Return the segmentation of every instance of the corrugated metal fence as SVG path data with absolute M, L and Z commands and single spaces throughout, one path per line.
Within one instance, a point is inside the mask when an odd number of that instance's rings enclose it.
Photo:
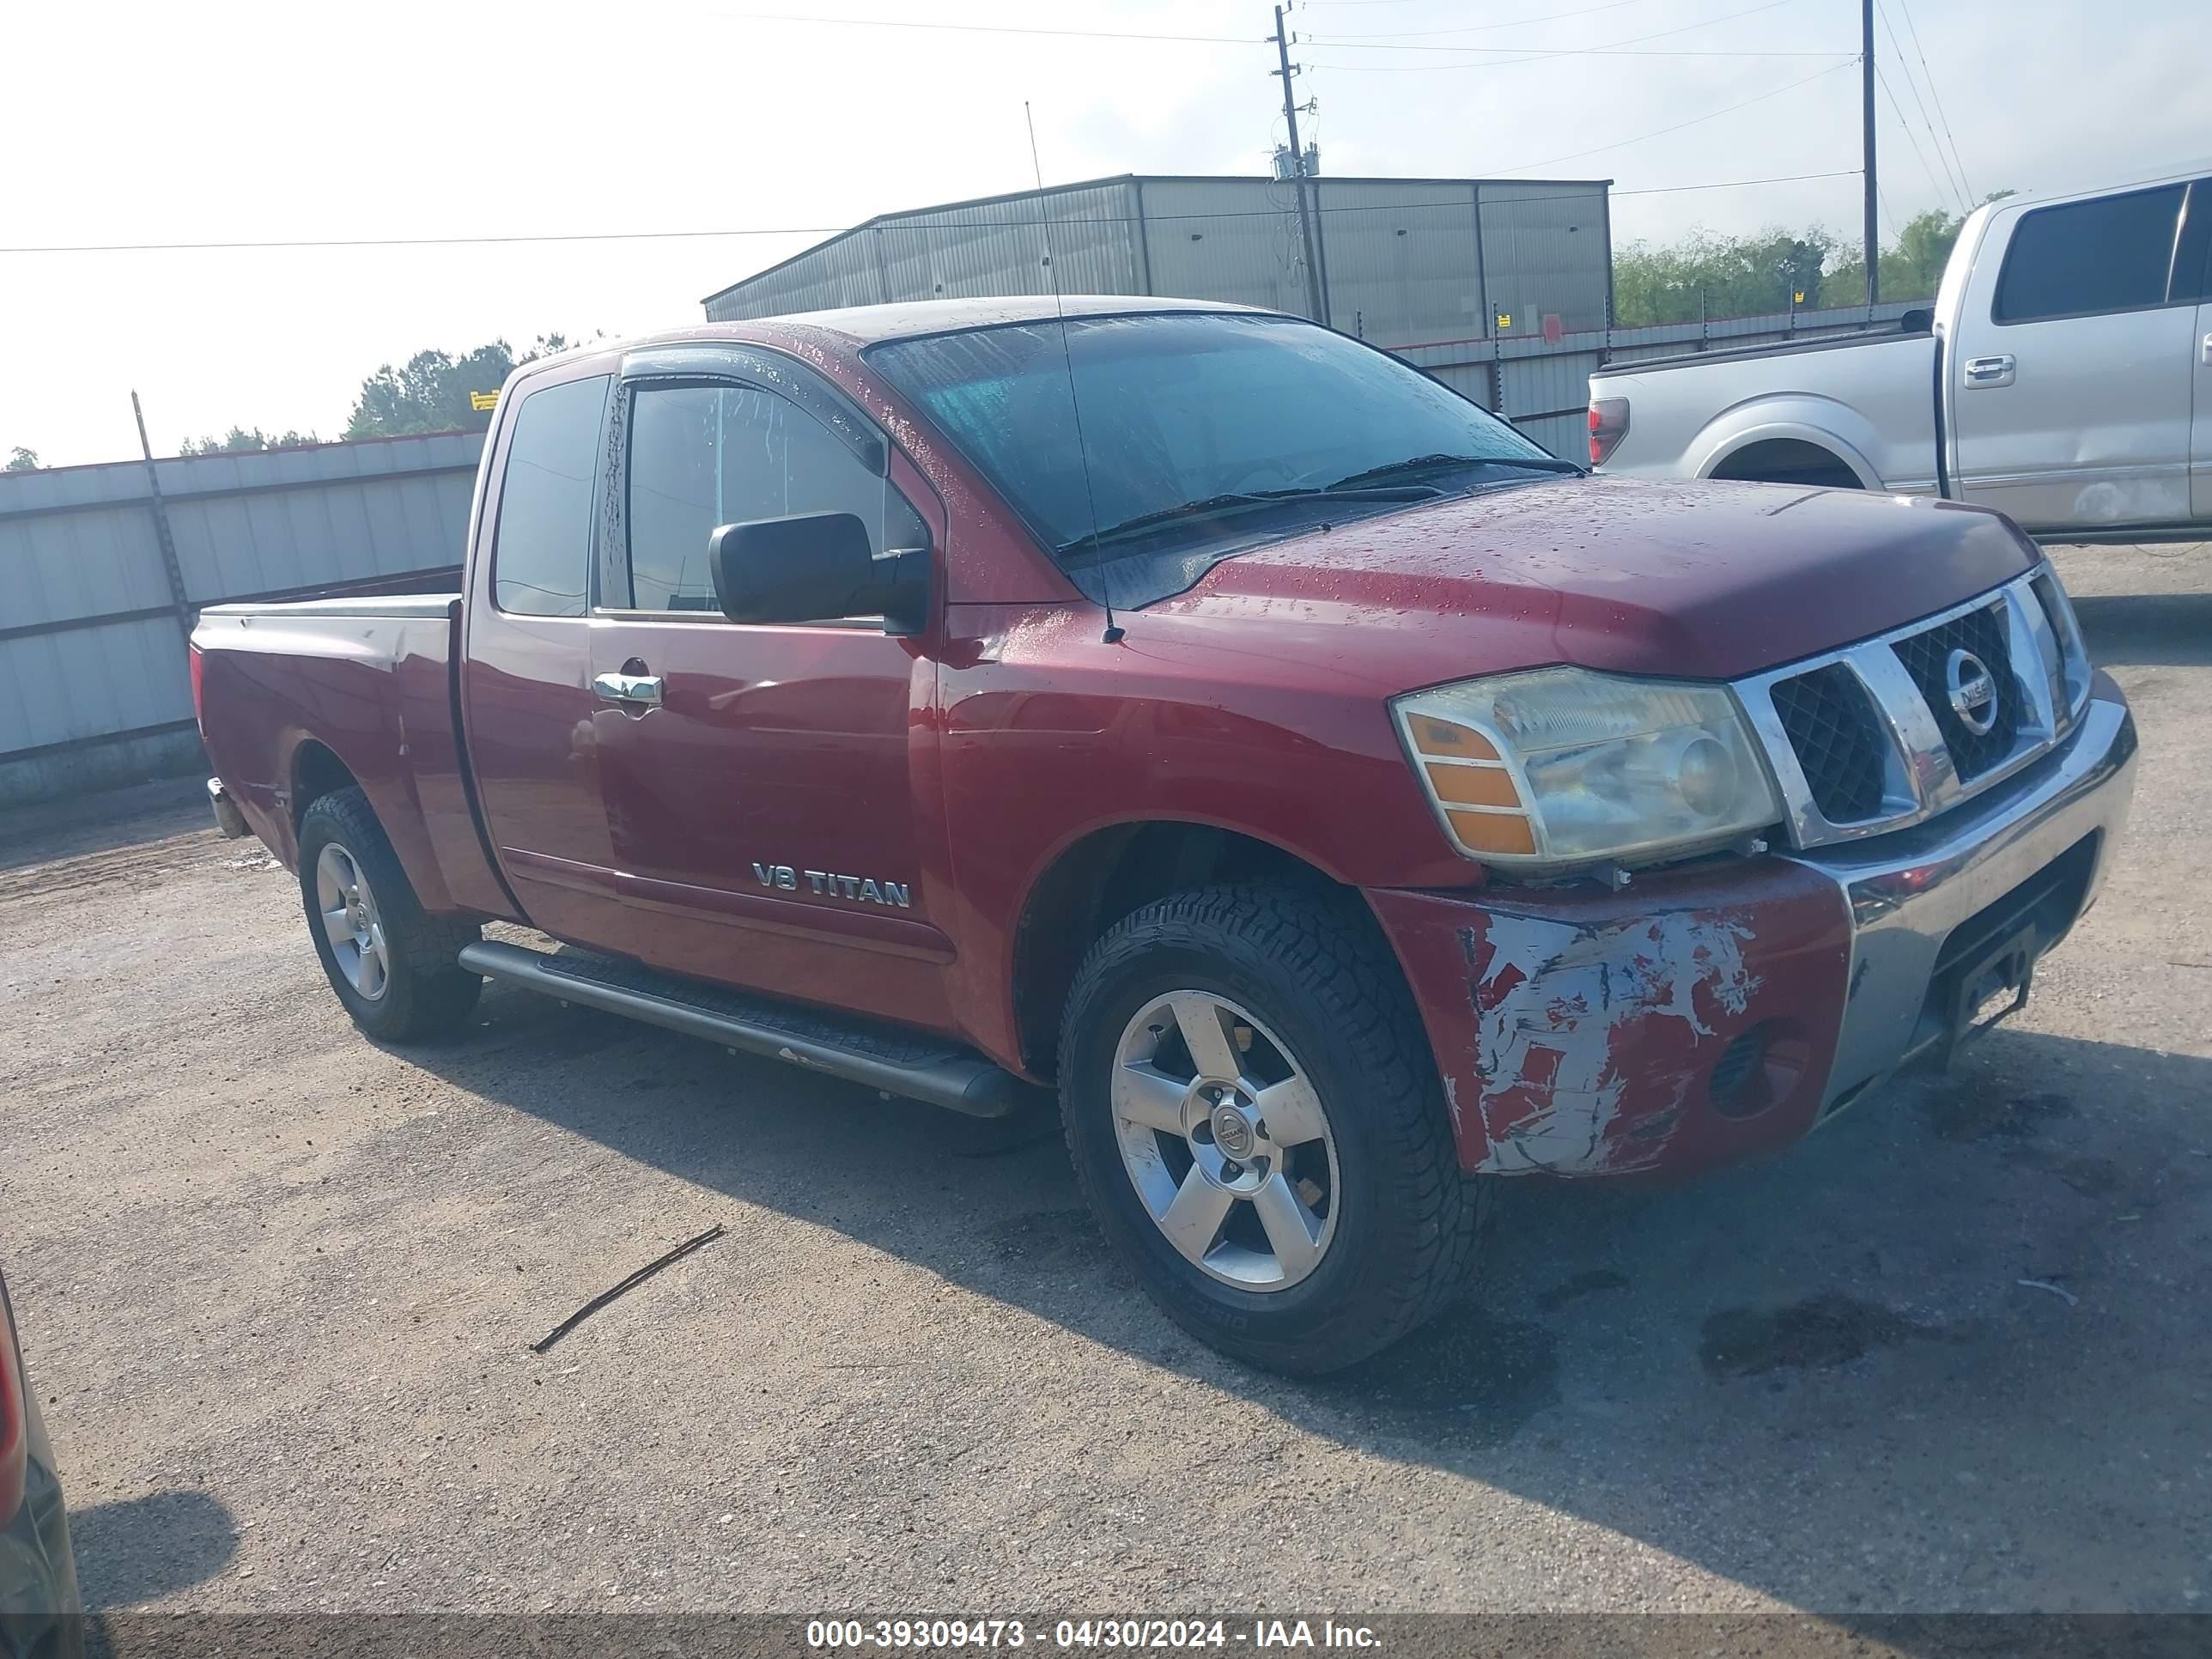
M 189 769 L 199 758 L 183 641 L 198 606 L 233 599 L 307 597 L 330 586 L 444 585 L 461 560 L 481 434 L 454 433 L 304 447 L 0 474 L 0 804 L 17 803 Z M 162 550 L 162 517 L 174 555 L 173 577 Z

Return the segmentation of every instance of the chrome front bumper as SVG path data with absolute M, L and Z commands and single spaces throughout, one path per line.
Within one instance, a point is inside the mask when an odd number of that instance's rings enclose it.
M 2088 905 L 2102 879 L 2131 799 L 2138 744 L 2130 710 L 2116 683 L 2100 672 L 2075 730 L 2045 760 L 1938 820 L 1863 843 L 1846 843 L 1796 856 L 1796 861 L 1837 882 L 1852 919 L 1852 954 L 1846 1007 L 1822 1106 L 1831 1111 L 1916 1057 L 1951 1040 L 1954 1026 L 1940 1006 L 1944 978 L 1961 965 L 1945 956 L 1956 934 L 1973 944 L 1998 938 L 2014 922 L 2037 928 L 2036 950 L 2047 949 Z

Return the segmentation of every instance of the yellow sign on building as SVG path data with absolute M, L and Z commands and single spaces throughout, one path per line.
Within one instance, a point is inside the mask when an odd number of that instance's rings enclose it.
M 472 410 L 482 411 L 495 409 L 500 395 L 497 391 L 487 392 L 472 392 L 470 396 Z

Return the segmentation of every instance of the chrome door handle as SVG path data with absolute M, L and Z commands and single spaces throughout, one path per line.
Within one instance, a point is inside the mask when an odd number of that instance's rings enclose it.
M 662 701 L 663 680 L 659 676 L 636 676 L 617 672 L 605 672 L 595 676 L 592 683 L 592 691 L 600 700 L 631 707 L 659 707 Z
M 1964 380 L 1966 386 L 1978 388 L 2002 386 L 2013 384 L 2016 362 L 2012 354 L 1970 358 L 1964 364 Z
M 2208 333 L 2203 338 L 2201 343 L 2201 356 L 2203 362 L 2209 366 L 2212 366 L 2212 333 Z

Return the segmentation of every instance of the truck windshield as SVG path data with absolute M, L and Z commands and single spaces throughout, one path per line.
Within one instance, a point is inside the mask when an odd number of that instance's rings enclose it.
M 1067 319 L 1011 325 L 890 343 L 866 353 L 867 362 L 924 410 L 1015 508 L 1089 598 L 1133 607 L 1184 590 L 1220 559 L 1275 539 L 1429 499 L 1582 471 L 1400 360 L 1302 319 L 1243 313 L 1181 313 Z

